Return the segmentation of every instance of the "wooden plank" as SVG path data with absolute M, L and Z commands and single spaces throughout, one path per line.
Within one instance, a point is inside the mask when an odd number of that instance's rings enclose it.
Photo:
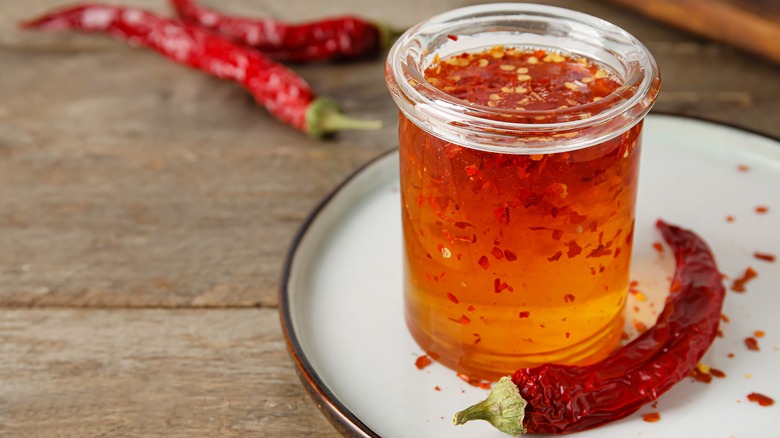
M 0 437 L 144 436 L 189 437 L 195 436 L 334 437 L 338 436 L 306 395 L 294 372 L 281 336 L 276 311 L 260 309 L 226 310 L 77 310 L 58 309 L 37 310 L 0 310 Z

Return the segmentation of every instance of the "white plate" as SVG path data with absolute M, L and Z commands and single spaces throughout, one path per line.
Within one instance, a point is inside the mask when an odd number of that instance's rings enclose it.
M 584 437 L 759 437 L 780 431 L 780 404 L 764 408 L 747 400 L 747 393 L 758 392 L 780 400 L 780 261 L 772 263 L 753 258 L 754 251 L 780 254 L 780 141 L 733 128 L 686 118 L 652 115 L 645 124 L 632 274 L 648 301 L 629 301 L 628 317 L 653 325 L 652 302 L 656 311 L 662 306 L 674 264 L 668 249 L 660 255 L 651 244 L 662 239 L 653 226 L 657 217 L 699 233 L 712 247 L 722 272 L 733 279 L 751 265 L 759 274 L 743 294 L 728 292 L 724 312 L 731 321 L 720 325 L 724 336 L 717 339 L 702 362 L 725 372 L 728 377 L 706 384 L 686 379 L 660 398 L 655 408 L 649 405 L 627 419 L 576 435 Z M 359 436 L 406 437 L 504 437 L 483 421 L 456 427 L 450 422 L 455 412 L 484 398 L 487 392 L 461 381 L 454 372 L 436 363 L 420 371 L 414 361 L 422 352 L 407 332 L 402 311 L 400 197 L 398 187 L 398 155 L 393 151 L 366 165 L 330 195 L 310 217 L 292 244 L 281 282 L 281 310 L 284 329 L 302 381 L 323 411 L 342 432 Z M 758 329 L 767 334 L 758 340 L 762 351 L 748 351 L 742 340 Z M 660 412 L 660 422 L 643 422 L 642 413 Z M 760 205 L 770 208 L 764 215 L 754 211 Z M 748 166 L 750 171 L 739 171 L 738 165 Z

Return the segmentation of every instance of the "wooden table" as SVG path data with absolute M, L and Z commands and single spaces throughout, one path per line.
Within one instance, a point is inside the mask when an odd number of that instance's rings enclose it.
M 316 203 L 338 183 L 366 161 L 395 146 L 395 108 L 384 86 L 382 59 L 295 67 L 320 93 L 340 100 L 346 112 L 385 121 L 382 131 L 345 133 L 328 142 L 315 141 L 271 119 L 238 87 L 175 65 L 154 54 L 93 36 L 19 32 L 14 23 L 65 1 L 0 2 L 0 436 L 337 436 L 298 382 L 279 325 L 277 287 L 282 260 L 293 234 Z M 548 2 L 601 16 L 631 31 L 653 51 L 663 71 L 663 90 L 655 109 L 727 122 L 780 137 L 780 70 L 774 65 L 721 45 L 693 37 L 603 2 L 562 0 Z M 219 3 L 225 10 L 249 14 L 269 14 L 294 21 L 344 13 L 378 16 L 397 26 L 407 26 L 440 12 L 471 3 L 456 0 L 372 2 L 349 0 L 330 1 L 326 11 L 317 0 L 235 0 Z M 168 13 L 164 0 L 139 0 L 132 4 Z

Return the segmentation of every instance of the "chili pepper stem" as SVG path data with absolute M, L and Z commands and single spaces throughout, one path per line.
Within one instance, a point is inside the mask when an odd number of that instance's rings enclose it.
M 485 420 L 502 432 L 515 436 L 525 434 L 526 430 L 522 423 L 525 413 L 526 402 L 519 394 L 517 386 L 513 383 L 511 378 L 505 376 L 500 379 L 491 391 L 487 399 L 457 413 L 453 419 L 454 425 L 460 425 L 472 420 Z
M 375 120 L 363 120 L 351 118 L 342 113 L 336 101 L 324 97 L 320 97 L 311 102 L 306 112 L 306 120 L 307 132 L 312 136 L 318 138 L 325 137 L 337 131 L 346 130 L 371 130 L 380 129 L 382 125 L 381 121 Z

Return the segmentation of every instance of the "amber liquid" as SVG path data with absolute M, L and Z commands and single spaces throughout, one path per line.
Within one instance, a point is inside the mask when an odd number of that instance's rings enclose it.
M 492 379 L 519 368 L 548 362 L 578 364 L 595 362 L 609 354 L 619 342 L 623 327 L 623 310 L 627 294 L 640 149 L 641 122 L 623 134 L 600 144 L 569 152 L 534 155 L 493 153 L 462 147 L 435 137 L 400 115 L 400 149 L 403 226 L 405 245 L 405 319 L 414 338 L 427 353 L 448 367 L 475 378 Z M 448 85 L 447 77 L 442 74 L 440 84 Z

